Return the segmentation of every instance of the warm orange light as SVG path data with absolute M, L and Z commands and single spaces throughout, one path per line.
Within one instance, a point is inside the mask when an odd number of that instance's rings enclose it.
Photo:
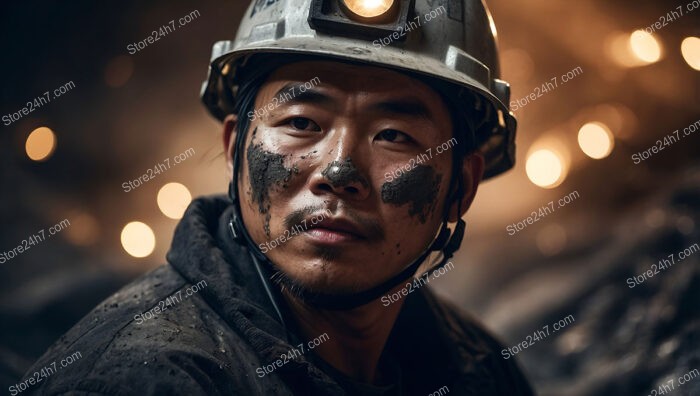
M 190 203 L 192 199 L 191 195 L 187 187 L 179 183 L 168 183 L 159 190 L 157 197 L 157 203 L 162 213 L 168 217 L 174 219 L 181 219 L 187 207 Z
M 35 161 L 43 161 L 49 158 L 55 149 L 56 141 L 55 135 L 51 129 L 46 127 L 39 127 L 30 133 L 25 144 L 26 153 L 29 158 Z
M 635 56 L 647 63 L 653 63 L 658 61 L 661 57 L 661 46 L 657 39 L 651 34 L 642 30 L 637 30 L 630 35 L 629 44 Z
M 549 149 L 539 149 L 528 156 L 526 163 L 526 172 L 531 182 L 538 186 L 545 188 L 554 188 L 562 183 L 566 176 L 566 172 L 564 162 L 560 155 Z
M 695 70 L 700 71 L 700 38 L 696 37 L 688 37 L 683 40 L 681 46 L 681 50 L 683 57 L 689 66 Z
M 127 224 L 123 229 L 121 233 L 121 242 L 124 249 L 128 254 L 134 257 L 140 258 L 149 256 L 153 251 L 155 247 L 155 235 L 151 228 L 147 225 L 141 222 L 134 221 Z
M 581 127 L 578 134 L 578 142 L 581 149 L 586 155 L 594 159 L 601 159 L 607 157 L 612 151 L 614 144 L 614 137 L 607 126 L 599 122 L 590 122 Z
M 388 11 L 394 3 L 394 0 L 344 0 L 345 4 L 350 11 L 362 17 L 369 18 L 377 17 L 382 15 Z

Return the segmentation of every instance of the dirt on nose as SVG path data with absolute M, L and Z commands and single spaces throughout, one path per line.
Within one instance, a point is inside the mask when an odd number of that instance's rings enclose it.
M 352 184 L 352 183 L 357 182 L 361 184 L 365 187 L 368 187 L 368 181 L 365 179 L 354 165 L 350 157 L 349 157 L 341 161 L 334 161 L 328 164 L 328 165 L 322 172 L 322 174 L 331 184 L 335 188 Z

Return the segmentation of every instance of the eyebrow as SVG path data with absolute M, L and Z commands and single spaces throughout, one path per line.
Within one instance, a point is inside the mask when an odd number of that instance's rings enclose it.
M 296 103 L 323 104 L 328 104 L 333 102 L 331 97 L 320 92 L 312 87 L 311 90 L 302 83 L 289 83 L 276 92 L 274 96 L 280 101 Z M 302 92 L 302 88 L 306 90 Z
M 413 118 L 424 118 L 428 120 L 432 120 L 432 112 L 420 101 L 413 99 L 403 99 L 399 100 L 393 100 L 382 102 L 372 106 L 374 108 L 382 112 L 389 113 L 400 116 L 409 116 Z
M 280 102 L 293 103 L 317 104 L 322 105 L 331 105 L 335 104 L 335 100 L 330 96 L 319 91 L 313 87 L 310 89 L 302 83 L 289 83 L 276 92 L 275 96 Z M 433 114 L 427 106 L 417 99 L 410 98 L 406 99 L 387 100 L 370 106 L 371 109 L 380 112 L 387 113 L 398 116 L 407 116 L 413 118 L 421 118 L 432 121 L 433 119 Z M 303 93 L 301 87 L 307 88 Z

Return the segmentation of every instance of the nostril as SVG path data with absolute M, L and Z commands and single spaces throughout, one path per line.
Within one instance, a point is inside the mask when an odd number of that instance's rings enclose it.
M 355 187 L 349 186 L 344 189 L 349 193 L 356 194 L 360 191 Z
M 332 192 L 333 190 L 333 189 L 329 184 L 323 183 L 318 186 L 319 190 L 320 189 L 327 192 Z

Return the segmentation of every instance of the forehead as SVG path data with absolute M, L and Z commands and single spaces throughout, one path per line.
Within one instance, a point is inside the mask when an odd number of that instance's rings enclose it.
M 279 67 L 273 72 L 261 88 L 261 93 L 269 95 L 290 82 L 313 82 L 314 87 L 318 87 L 328 94 L 336 96 L 350 96 L 373 97 L 384 99 L 414 99 L 423 103 L 429 108 L 433 114 L 449 117 L 449 112 L 443 99 L 435 90 L 425 83 L 408 75 L 392 70 L 375 66 L 352 64 L 330 61 L 314 61 L 297 62 Z

